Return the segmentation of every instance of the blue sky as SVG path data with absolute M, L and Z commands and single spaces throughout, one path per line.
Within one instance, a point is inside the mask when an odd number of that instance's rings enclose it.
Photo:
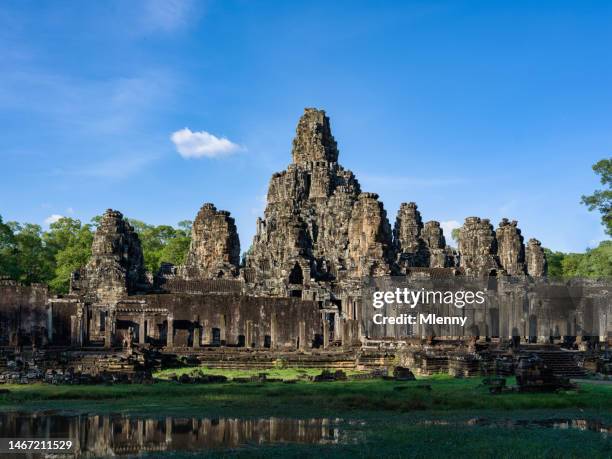
M 416 201 L 425 220 L 441 220 L 448 229 L 470 215 L 489 217 L 496 226 L 502 217 L 517 219 L 525 237 L 538 237 L 547 248 L 579 252 L 605 238 L 598 216 L 579 204 L 581 194 L 591 193 L 599 184 L 590 165 L 612 152 L 612 6 L 606 2 L 390 2 L 110 1 L 96 2 L 3 1 L 0 6 L 0 209 L 3 219 L 43 223 L 53 215 L 65 215 L 87 220 L 112 206 L 130 217 L 160 225 L 193 218 L 203 202 L 211 202 L 235 216 L 244 250 L 250 245 L 257 215 L 262 215 L 269 176 L 288 166 L 295 125 L 305 106 L 326 109 L 340 150 L 340 163 L 355 172 L 365 191 L 379 192 L 392 223 L 401 201 Z

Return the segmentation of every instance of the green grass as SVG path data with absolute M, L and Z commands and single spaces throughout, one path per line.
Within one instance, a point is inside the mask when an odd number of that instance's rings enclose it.
M 206 367 L 184 367 L 173 369 L 167 369 L 156 372 L 153 377 L 167 380 L 173 374 L 178 377 L 184 374 L 189 374 L 195 371 L 200 371 L 205 374 L 218 375 L 223 375 L 230 379 L 235 378 L 240 378 L 256 376 L 262 373 L 266 373 L 267 377 L 276 379 L 291 380 L 302 378 L 306 376 L 314 376 L 320 374 L 322 370 L 314 368 L 280 368 L 252 370 L 213 369 Z M 356 374 L 361 372 L 354 370 L 344 371 L 348 375 Z
M 51 409 L 120 411 L 146 414 L 159 411 L 211 413 L 234 412 L 246 415 L 292 415 L 296 416 L 327 415 L 345 415 L 354 412 L 398 412 L 476 410 L 579 409 L 612 410 L 612 386 L 582 383 L 578 390 L 564 391 L 557 393 L 513 393 L 490 395 L 480 378 L 453 379 L 447 376 L 436 376 L 409 382 L 376 380 L 315 383 L 302 381 L 292 384 L 280 383 L 243 383 L 231 382 L 220 384 L 181 384 L 173 382 L 160 382 L 152 385 L 58 386 L 40 384 L 3 386 L 11 391 L 7 394 L 0 394 L 0 408 L 6 409 L 47 407 Z M 278 370 L 277 376 L 293 379 L 293 370 Z M 230 375 L 234 372 L 214 370 L 214 374 Z M 238 371 L 236 375 L 249 375 Z

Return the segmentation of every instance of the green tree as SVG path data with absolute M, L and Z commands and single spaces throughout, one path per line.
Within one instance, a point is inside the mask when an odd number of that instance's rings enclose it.
M 160 262 L 168 262 L 177 265 L 184 264 L 186 260 L 186 256 L 190 246 L 191 238 L 183 234 L 177 234 L 174 238 L 170 239 L 162 250 L 160 258 Z
M 582 261 L 583 254 L 577 253 L 566 253 L 561 262 L 563 277 L 575 277 L 579 276 L 579 267 Z
M 93 236 L 92 225 L 82 225 L 79 220 L 64 217 L 56 222 L 51 224 L 49 231 L 42 236 L 47 248 L 53 253 L 54 261 L 54 278 L 49 282 L 51 289 L 59 293 L 66 293 L 69 289 L 71 274 L 88 262 L 91 255 L 91 245 L 93 241 Z
M 612 241 L 602 241 L 597 248 L 587 249 L 585 253 L 572 253 L 554 252 L 545 248 L 545 252 L 548 264 L 548 275 L 552 277 L 612 277 Z
M 74 219 L 67 217 L 61 217 L 58 221 L 54 222 L 49 225 L 49 230 L 43 233 L 42 238 L 47 249 L 54 255 L 68 245 L 69 245 L 74 236 L 81 228 L 81 223 L 78 219 Z
M 605 227 L 608 235 L 612 236 L 612 158 L 608 159 L 603 159 L 596 163 L 593 167 L 594 172 L 600 176 L 600 182 L 605 187 L 601 190 L 596 190 L 592 195 L 586 196 L 582 196 L 581 202 L 587 206 L 590 211 L 597 210 L 602 214 L 602 223 Z
M 177 225 L 180 230 L 182 230 L 188 237 L 191 233 L 193 222 L 194 221 L 188 220 L 183 220 L 179 222 L 178 223 Z
M 554 252 L 546 247 L 544 250 L 547 262 L 548 270 L 548 276 L 553 277 L 564 277 L 562 262 L 566 255 L 562 252 Z
M 18 278 L 18 269 L 17 250 L 14 233 L 11 227 L 3 222 L 1 215 L 0 218 L 0 276 L 7 276 L 13 279 Z
M 461 230 L 461 228 L 454 228 L 453 230 L 452 228 L 451 235 L 452 239 L 458 244 L 459 242 L 459 238 Z
M 36 283 L 41 282 L 45 283 L 50 281 L 53 277 L 54 273 L 54 258 L 52 253 L 48 250 L 43 242 L 42 235 L 42 228 L 38 225 L 27 223 L 22 225 L 12 222 L 8 223 L 13 229 L 15 236 L 15 243 L 17 254 L 17 267 L 18 267 L 16 279 L 26 284 Z
M 580 254 L 576 270 L 576 275 L 580 277 L 612 277 L 612 241 L 608 240 L 600 243 L 598 247 L 592 249 L 588 249 L 584 254 Z
M 191 221 L 184 221 L 179 223 L 180 229 L 176 229 L 168 225 L 153 226 L 138 220 L 134 220 L 130 219 L 129 221 L 139 236 L 143 250 L 143 255 L 146 269 L 152 273 L 156 273 L 163 262 L 167 262 L 175 264 L 180 264 L 184 262 L 190 243 L 190 235 Z

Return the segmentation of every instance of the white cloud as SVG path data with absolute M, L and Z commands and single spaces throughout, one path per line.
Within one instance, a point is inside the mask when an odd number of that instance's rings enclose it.
M 462 226 L 458 221 L 454 220 L 449 220 L 447 221 L 442 221 L 440 224 L 441 228 L 443 229 L 444 235 L 448 243 L 452 241 L 455 242 L 452 238 L 452 230 L 458 228 Z
M 44 220 L 45 225 L 49 225 L 56 222 L 62 218 L 63 218 L 63 216 L 58 214 L 52 214 Z
M 219 138 L 205 131 L 199 131 L 193 132 L 188 127 L 174 132 L 171 136 L 171 140 L 175 145 L 178 152 L 183 158 L 197 158 L 206 157 L 210 158 L 228 155 L 243 149 L 240 145 L 234 143 L 224 137 Z

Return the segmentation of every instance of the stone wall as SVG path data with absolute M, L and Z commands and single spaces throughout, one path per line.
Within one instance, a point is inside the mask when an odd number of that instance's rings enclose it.
M 423 279 L 407 278 L 403 280 L 396 278 L 390 282 L 384 279 L 378 279 L 378 287 L 384 290 L 393 291 L 397 288 L 407 288 L 414 291 L 462 291 L 483 292 L 485 300 L 482 304 L 474 303 L 461 308 L 439 301 L 420 305 L 413 309 L 404 304 L 386 304 L 380 309 L 372 307 L 371 294 L 376 285 L 365 291 L 359 308 L 358 319 L 367 339 L 391 338 L 402 339 L 414 337 L 423 338 L 434 336 L 443 337 L 461 337 L 486 336 L 507 339 L 515 337 L 546 343 L 552 338 L 568 336 L 600 337 L 603 341 L 612 324 L 612 318 L 607 323 L 605 319 L 612 316 L 612 300 L 607 281 L 579 280 L 566 281 L 524 276 L 517 278 L 471 278 L 461 276 L 453 278 Z M 442 317 L 460 317 L 466 319 L 465 327 L 455 324 L 442 325 L 418 324 L 375 324 L 374 314 L 397 317 L 405 313 L 417 317 L 421 314 L 427 315 L 432 313 Z
M 33 343 L 40 346 L 48 341 L 48 329 L 49 325 L 47 305 L 48 295 L 47 287 L 39 284 L 28 286 L 21 285 L 14 281 L 3 279 L 0 283 L 0 346 L 30 345 Z
M 316 302 L 290 298 L 271 298 L 236 295 L 194 294 L 157 294 L 131 297 L 129 302 L 124 305 L 129 308 L 134 302 L 143 301 L 143 310 L 167 310 L 173 322 L 174 333 L 172 341 L 175 346 L 193 346 L 195 338 L 202 345 L 211 344 L 218 338 L 220 344 L 262 348 L 267 347 L 293 349 L 300 347 L 308 348 L 322 343 L 320 313 Z M 304 344 L 299 344 L 300 332 L 305 340 Z M 119 302 L 118 310 L 125 306 Z M 163 326 L 163 322 L 156 325 Z M 162 317 L 160 321 L 166 320 Z

